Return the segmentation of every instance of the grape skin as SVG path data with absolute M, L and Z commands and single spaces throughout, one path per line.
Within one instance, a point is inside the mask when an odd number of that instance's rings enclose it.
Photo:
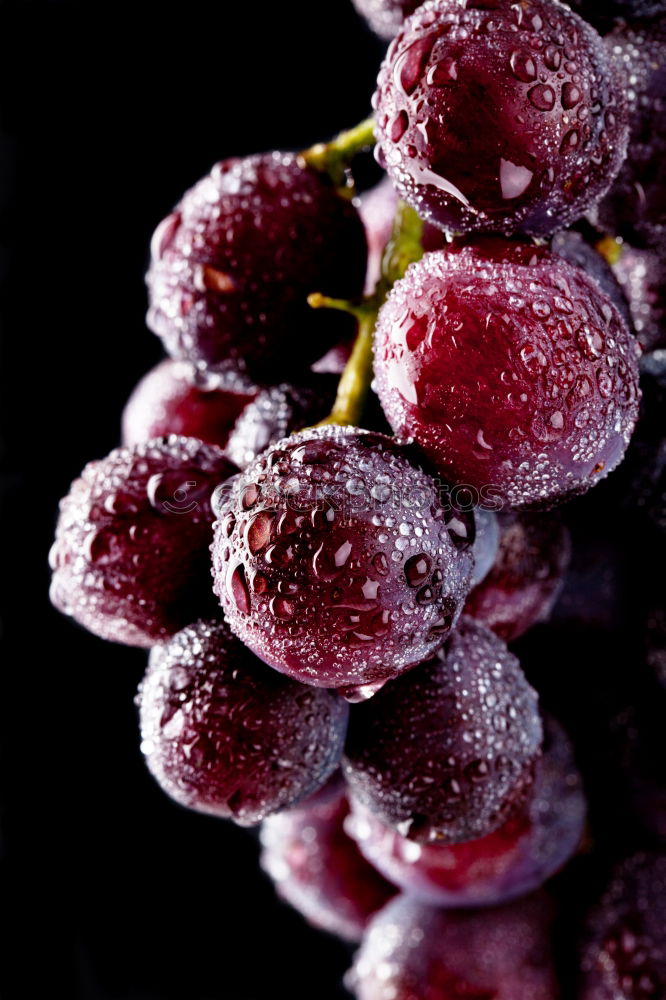
M 411 839 L 425 843 L 435 841 L 453 845 L 487 835 L 522 808 L 530 792 L 543 734 L 536 693 L 528 684 L 518 662 L 501 640 L 479 623 L 465 617 L 432 659 L 385 686 L 369 703 L 352 707 L 343 770 L 353 796 L 385 823 Z
M 414 439 L 441 474 L 451 482 L 470 485 L 479 496 L 489 489 L 509 508 L 549 507 L 588 489 L 620 463 L 638 415 L 638 347 L 620 314 L 593 279 L 546 249 L 494 238 L 479 238 L 472 244 L 426 254 L 393 288 L 379 315 L 375 339 L 375 378 L 379 398 L 394 434 Z
M 210 500 L 214 489 L 236 471 L 219 448 L 194 439 L 175 435 L 112 451 L 105 459 L 89 463 L 60 504 L 60 514 L 50 558 L 53 571 L 51 598 L 53 604 L 99 637 L 131 645 L 149 647 L 169 637 L 207 610 L 214 610 L 209 587 L 209 547 L 213 518 Z
M 472 563 L 473 518 L 446 509 L 436 482 L 408 461 L 411 454 L 387 436 L 354 428 L 329 425 L 296 434 L 273 445 L 247 469 L 218 506 L 213 551 L 214 588 L 232 629 L 264 662 L 306 683 L 340 689 L 350 698 L 368 697 L 388 679 L 416 665 L 433 652 L 455 624 L 469 586 Z
M 597 32 L 563 4 L 532 0 L 527 7 L 509 0 L 494 0 L 493 4 L 432 0 L 409 17 L 391 45 L 379 75 L 374 99 L 378 159 L 395 183 L 399 196 L 411 205 L 423 219 L 451 233 L 496 232 L 546 237 L 574 222 L 605 194 L 621 167 L 627 148 L 628 118 L 624 97 L 624 82 Z
M 582 842 L 586 805 L 580 776 L 575 765 L 572 746 L 563 730 L 553 719 L 546 718 L 544 752 L 537 765 L 534 785 L 524 809 L 487 836 L 455 845 L 417 844 L 383 824 L 364 807 L 352 800 L 352 814 L 346 825 L 347 831 L 356 839 L 363 854 L 383 875 L 400 888 L 433 905 L 452 907 L 476 907 L 504 903 L 534 890 L 565 865 Z
M 295 805 L 322 786 L 338 765 L 344 742 L 349 710 L 344 700 L 329 692 L 306 687 L 269 669 L 235 638 L 224 622 L 199 621 L 152 650 L 147 671 L 139 692 L 142 746 L 148 767 L 164 791 L 177 802 L 194 810 L 230 819 L 244 826 L 256 824 L 271 814 Z

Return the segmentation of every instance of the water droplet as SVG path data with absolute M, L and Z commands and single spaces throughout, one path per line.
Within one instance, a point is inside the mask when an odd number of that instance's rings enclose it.
M 604 398 L 609 398 L 612 396 L 613 388 L 613 381 L 609 373 L 601 369 L 597 373 L 597 382 L 600 395 Z
M 399 58 L 395 63 L 394 80 L 397 86 L 408 96 L 412 94 L 420 82 L 429 58 L 434 42 L 434 36 L 429 35 L 415 41 Z
M 245 534 L 245 539 L 249 549 L 252 554 L 256 554 L 269 544 L 273 521 L 273 516 L 265 511 L 260 512 L 249 521 Z
M 429 586 L 424 586 L 417 592 L 416 599 L 417 603 L 422 606 L 426 606 L 432 603 L 435 599 L 435 591 Z
M 537 72 L 535 63 L 530 55 L 519 50 L 515 50 L 510 57 L 510 66 L 513 74 L 520 82 L 530 82 L 536 78 Z
M 389 136 L 392 142 L 396 143 L 401 139 L 408 127 L 409 123 L 409 119 L 407 113 L 403 110 L 401 110 L 390 125 L 389 132 Z
M 260 494 L 260 490 L 257 484 L 252 483 L 245 487 L 242 497 L 242 506 L 244 510 L 248 510 L 255 505 L 259 498 Z
M 251 604 L 250 593 L 247 584 L 244 566 L 238 563 L 235 568 L 231 569 L 227 578 L 227 588 L 238 610 L 243 614 L 249 614 Z
M 352 495 L 362 495 L 365 491 L 365 484 L 361 478 L 351 478 L 346 481 L 345 487 L 347 492 Z
M 280 567 L 285 568 L 290 564 L 293 558 L 293 549 L 291 545 L 286 545 L 278 543 L 270 546 L 266 551 L 264 558 L 268 564 Z
M 550 111 L 554 107 L 555 101 L 555 92 L 552 87 L 546 84 L 539 84 L 530 89 L 528 96 L 533 106 L 542 111 Z
M 262 594 L 267 590 L 268 584 L 267 579 L 260 573 L 256 572 L 251 579 L 250 583 L 253 592 L 257 594 Z
M 387 501 L 391 495 L 391 491 L 388 486 L 375 484 L 371 489 L 370 493 L 373 498 L 382 503 Z
M 431 67 L 427 74 L 426 79 L 429 86 L 445 86 L 456 80 L 458 75 L 457 66 L 457 62 L 453 57 L 448 57 Z
M 422 553 L 421 554 L 410 557 L 405 564 L 404 571 L 409 586 L 416 588 L 422 586 L 429 577 L 432 567 L 432 560 L 426 554 Z
M 91 562 L 97 564 L 105 564 L 112 560 L 118 543 L 118 538 L 111 532 L 103 529 L 92 533 L 87 537 L 84 550 L 86 558 Z
M 564 155 L 576 148 L 579 142 L 579 134 L 576 129 L 572 129 L 565 134 L 560 145 L 560 153 Z
M 376 572 L 383 576 L 387 576 L 389 571 L 388 561 L 384 553 L 379 552 L 374 555 L 372 561 L 372 565 Z
M 284 597 L 274 597 L 270 603 L 270 609 L 274 616 L 280 619 L 287 620 L 291 618 L 295 612 L 295 606 L 294 602 Z
M 563 108 L 567 110 L 573 109 L 580 101 L 582 96 L 578 87 L 574 83 L 567 82 L 562 87 L 561 103 Z

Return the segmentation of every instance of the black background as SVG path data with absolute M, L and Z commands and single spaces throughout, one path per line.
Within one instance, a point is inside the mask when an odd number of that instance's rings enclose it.
M 118 443 L 120 411 L 136 380 L 161 356 L 158 340 L 144 328 L 146 297 L 143 282 L 150 234 L 172 205 L 218 158 L 268 149 L 305 147 L 365 118 L 382 49 L 346 2 L 228 3 L 23 2 L 1 4 L 0 39 L 4 352 L 3 365 L 5 534 L 2 576 L 6 651 L 1 692 L 5 774 L 3 839 L 5 889 L 11 928 L 29 947 L 16 997 L 35 995 L 38 979 L 58 980 L 46 952 L 68 963 L 76 945 L 81 1000 L 258 1000 L 278 992 L 322 1000 L 345 995 L 340 982 L 351 953 L 332 938 L 309 929 L 300 917 L 276 901 L 271 886 L 257 868 L 257 846 L 252 834 L 175 807 L 155 786 L 141 761 L 133 696 L 145 664 L 145 652 L 103 643 L 49 609 L 47 558 L 59 499 L 88 460 L 102 456 Z M 73 968 L 64 969 L 63 995 L 74 996 Z

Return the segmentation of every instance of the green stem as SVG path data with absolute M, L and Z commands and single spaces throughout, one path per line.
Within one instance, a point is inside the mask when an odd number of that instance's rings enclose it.
M 375 141 L 374 136 L 374 119 L 371 116 L 353 128 L 342 132 L 327 143 L 319 143 L 309 149 L 302 152 L 301 157 L 314 169 L 327 173 L 338 187 L 344 187 L 346 180 L 346 172 L 353 158 L 360 152 L 373 146 Z
M 421 259 L 423 255 L 422 237 L 423 233 L 423 222 L 413 208 L 399 200 L 396 210 L 392 231 L 383 253 L 381 267 L 380 290 L 383 302 L 395 282 L 403 277 L 409 265 Z
M 344 426 L 360 426 L 362 416 L 373 372 L 373 337 L 378 311 L 371 299 L 368 304 L 361 307 L 355 314 L 358 320 L 358 331 L 351 354 L 339 381 L 335 401 L 330 414 L 318 426 L 333 424 Z
M 413 209 L 399 201 L 391 234 L 383 254 L 380 280 L 374 293 L 356 304 L 342 300 L 330 299 L 317 293 L 308 298 L 310 306 L 340 309 L 354 315 L 358 322 L 358 331 L 352 352 L 340 379 L 335 401 L 330 415 L 317 425 L 336 424 L 344 426 L 359 426 L 373 374 L 373 337 L 379 311 L 394 283 L 404 276 L 409 264 L 420 259 L 423 254 L 421 239 L 423 224 Z

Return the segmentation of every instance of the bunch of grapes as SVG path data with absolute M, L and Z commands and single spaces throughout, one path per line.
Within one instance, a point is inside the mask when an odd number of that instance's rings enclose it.
M 605 665 L 601 635 L 614 636 L 624 570 L 610 558 L 625 537 L 641 530 L 663 548 L 666 447 L 663 420 L 666 328 L 661 285 L 666 268 L 664 160 L 666 140 L 666 3 L 617 2 L 600 19 L 591 4 L 542 0 L 354 0 L 374 31 L 390 41 L 366 123 L 300 153 L 276 151 L 221 161 L 187 193 L 154 232 L 148 276 L 149 323 L 169 355 L 138 384 L 124 411 L 122 447 L 86 467 L 63 500 L 52 553 L 52 603 L 101 638 L 151 649 L 138 696 L 142 750 L 154 779 L 180 805 L 261 829 L 262 863 L 282 897 L 314 924 L 361 946 L 347 984 L 363 1000 L 553 1000 L 574 987 L 580 1000 L 655 1000 L 666 995 L 664 772 L 644 750 L 664 702 L 663 612 L 651 596 L 644 609 L 645 649 L 622 668 L 635 685 L 614 704 L 588 661 Z M 627 789 L 630 837 L 618 841 L 598 819 L 594 758 Z M 567 694 L 573 669 L 583 690 L 588 667 L 598 714 L 591 732 L 626 732 L 622 754 L 610 736 L 590 750 L 584 734 L 594 707 Z M 386 178 L 359 198 L 352 181 L 352 159 L 371 145 Z M 594 872 L 585 930 L 566 883 L 587 861 Z

